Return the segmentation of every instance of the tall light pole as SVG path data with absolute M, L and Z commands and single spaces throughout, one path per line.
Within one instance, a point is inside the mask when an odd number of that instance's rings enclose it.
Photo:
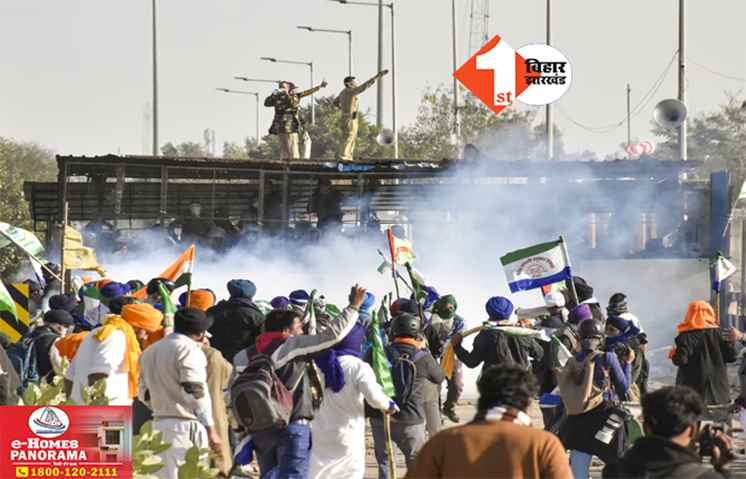
M 685 0 L 679 0 L 679 29 L 678 76 L 678 100 L 685 104 L 686 98 L 685 67 Z M 679 128 L 679 156 L 681 161 L 687 161 L 687 122 L 686 117 Z
M 547 147 L 547 160 L 554 160 L 554 143 L 553 120 L 553 112 L 551 103 L 548 103 L 545 107 L 545 115 Z M 551 46 L 551 0 L 546 0 L 546 44 Z
M 289 60 L 283 60 L 272 57 L 260 57 L 261 60 L 268 61 L 274 63 L 278 63 L 300 65 L 304 65 L 309 67 L 310 71 L 310 88 L 314 88 L 314 73 L 313 62 L 308 62 Z M 311 124 L 315 126 L 315 94 L 311 94 Z
M 348 39 L 348 75 L 352 77 L 352 30 L 347 30 L 325 29 L 318 28 L 307 26 L 296 26 L 297 29 L 305 30 L 311 32 L 331 33 L 336 34 L 342 34 L 347 35 Z
M 159 156 L 159 133 L 158 129 L 159 125 L 158 108 L 158 81 L 157 58 L 157 0 L 152 0 L 152 62 L 153 84 L 153 142 L 152 146 L 153 156 Z
M 216 88 L 216 90 L 225 93 L 231 94 L 252 95 L 255 97 L 256 103 L 255 121 L 256 125 L 256 140 L 257 146 L 260 142 L 259 129 L 259 112 L 260 108 L 259 97 L 259 93 L 255 92 L 239 90 L 235 90 L 224 88 Z
M 456 0 L 452 0 L 452 57 L 453 79 L 453 99 L 454 121 L 453 130 L 456 141 L 460 143 L 461 131 L 459 96 L 459 91 L 458 82 L 455 76 L 458 67 L 457 62 L 457 46 L 456 13 Z
M 396 36 L 395 15 L 394 2 L 384 3 L 380 0 L 376 3 L 372 2 L 341 0 L 330 0 L 337 3 L 349 5 L 372 6 L 379 7 L 379 13 L 381 8 L 389 8 L 391 16 L 391 59 L 392 65 L 391 69 L 392 89 L 392 128 L 394 135 L 394 158 L 398 160 L 398 136 L 397 113 L 397 95 L 396 72 Z M 377 120 L 377 127 L 382 128 L 382 101 L 380 100 L 382 93 L 383 82 L 379 80 L 378 85 L 379 98 Z M 379 43 L 378 70 L 379 72 L 383 70 L 382 57 L 382 44 Z M 379 24 L 379 42 L 382 37 L 382 24 Z
M 274 84 L 278 85 L 280 84 L 282 80 L 260 79 L 253 78 L 249 78 L 242 76 L 234 76 L 234 79 L 246 82 L 263 83 L 274 83 Z

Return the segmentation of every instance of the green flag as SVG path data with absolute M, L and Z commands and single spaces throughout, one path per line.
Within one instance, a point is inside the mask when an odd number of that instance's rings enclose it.
M 27 230 L 15 227 L 7 223 L 0 222 L 0 229 L 3 233 L 0 237 L 0 249 L 8 246 L 12 244 L 16 244 L 28 254 L 38 256 L 43 255 L 45 250 L 43 246 L 35 234 Z
M 170 292 L 168 290 L 164 285 L 162 281 L 159 284 L 159 291 L 161 298 L 162 311 L 164 316 L 163 324 L 164 328 L 172 330 L 174 325 L 174 317 L 176 309 L 172 301 Z
M 381 338 L 379 320 L 375 310 L 372 315 L 372 321 L 371 328 L 373 332 L 372 336 L 371 359 L 371 365 L 376 377 L 377 382 L 381 385 L 385 393 L 390 397 L 394 397 L 396 393 L 391 374 L 390 366 L 384 350 L 383 343 Z
M 6 318 L 8 319 L 12 319 L 14 323 L 18 317 L 14 301 L 11 296 L 4 284 L 0 280 L 0 318 L 5 318 L 10 315 L 13 318 Z

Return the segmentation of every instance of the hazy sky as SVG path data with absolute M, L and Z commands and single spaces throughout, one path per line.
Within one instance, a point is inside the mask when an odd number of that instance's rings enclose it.
M 141 153 L 150 151 L 150 127 L 146 116 L 151 98 L 151 67 L 150 0 L 0 0 L 0 38 L 3 66 L 0 76 L 0 136 L 36 141 L 63 154 Z M 374 74 L 376 66 L 376 8 L 344 6 L 325 0 L 160 0 L 159 25 L 161 141 L 201 141 L 204 128 L 214 128 L 219 146 L 225 140 L 238 141 L 255 132 L 253 97 L 217 93 L 215 87 L 258 90 L 264 96 L 273 86 L 233 81 L 233 75 L 292 79 L 305 87 L 308 75 L 306 67 L 260 62 L 259 56 L 315 61 L 317 79 L 326 78 L 331 84 L 323 93 L 336 93 L 347 70 L 346 36 L 296 31 L 295 25 L 354 30 L 355 73 L 361 78 Z M 574 84 L 557 105 L 575 121 L 589 126 L 610 125 L 625 117 L 625 84 L 631 83 L 634 106 L 666 67 L 677 47 L 677 0 L 637 0 L 615 1 L 567 0 L 554 2 L 553 44 L 565 53 L 574 67 Z M 413 123 L 422 93 L 427 85 L 450 84 L 451 65 L 450 0 L 397 0 L 399 126 Z M 746 33 L 742 27 L 746 12 L 746 2 L 733 0 L 688 1 L 688 59 L 724 75 L 746 79 Z M 493 1 L 490 34 L 500 33 L 514 48 L 544 40 L 544 0 Z M 721 78 L 690 62 L 688 69 L 688 106 L 693 114 L 716 108 L 724 99 L 724 90 L 739 92 L 745 82 Z M 569 151 L 592 149 L 601 156 L 618 151 L 618 144 L 626 139 L 626 127 L 602 134 L 588 132 L 572 123 L 558 111 L 556 117 Z M 676 96 L 676 68 L 674 64 L 656 95 L 633 121 L 633 137 L 648 139 L 652 107 L 660 99 Z M 459 64 L 468 57 L 468 0 L 458 0 Z M 361 99 L 362 108 L 375 108 L 375 90 L 368 91 Z M 263 135 L 269 126 L 271 111 L 262 107 L 260 128 Z M 386 83 L 385 123 L 390 124 L 390 83 Z M 389 21 L 386 15 L 385 65 L 389 66 Z

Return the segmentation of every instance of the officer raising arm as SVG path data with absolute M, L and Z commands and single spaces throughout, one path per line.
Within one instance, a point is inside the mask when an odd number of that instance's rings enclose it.
M 375 82 L 388 73 L 388 70 L 383 70 L 367 81 L 359 85 L 355 82 L 355 77 L 349 76 L 344 78 L 344 89 L 334 101 L 334 105 L 342 110 L 341 127 L 344 141 L 338 158 L 343 161 L 352 161 L 356 140 L 358 128 L 358 112 L 359 108 L 357 96 L 375 84 Z

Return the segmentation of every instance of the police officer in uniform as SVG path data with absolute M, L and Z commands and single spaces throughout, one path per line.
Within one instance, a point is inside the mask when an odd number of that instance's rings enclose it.
M 358 111 L 359 109 L 357 96 L 375 84 L 375 82 L 388 73 L 388 70 L 384 70 L 359 86 L 352 75 L 344 78 L 344 89 L 334 101 L 334 105 L 342 110 L 341 125 L 342 133 L 344 141 L 338 158 L 343 161 L 352 161 L 357 136 L 358 126 Z
M 299 150 L 298 135 L 301 125 L 299 114 L 300 99 L 313 94 L 326 86 L 328 82 L 324 80 L 317 86 L 305 91 L 297 91 L 296 87 L 292 82 L 284 81 L 280 82 L 279 88 L 266 98 L 264 103 L 265 107 L 274 107 L 275 114 L 268 133 L 279 136 L 282 159 L 299 159 L 300 155 Z

